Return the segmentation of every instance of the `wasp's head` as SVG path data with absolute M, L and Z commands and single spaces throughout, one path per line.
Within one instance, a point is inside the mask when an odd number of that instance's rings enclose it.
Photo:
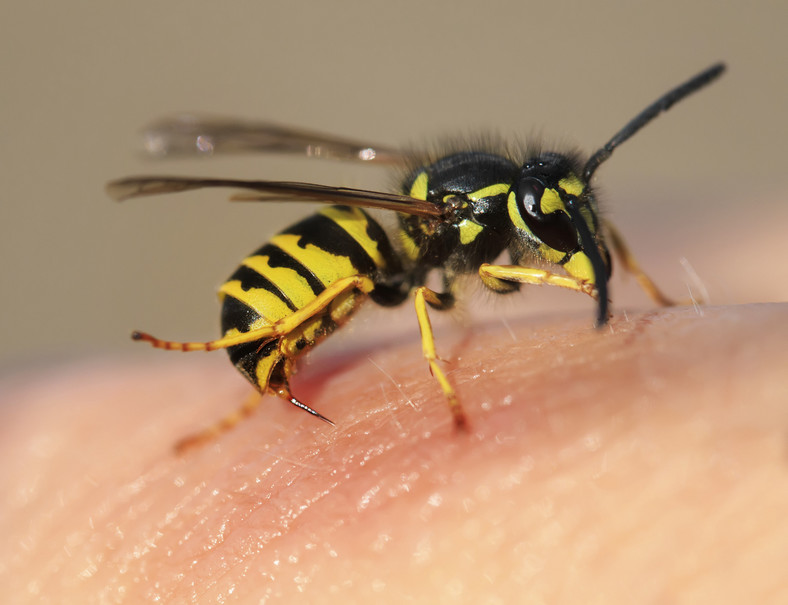
M 523 237 L 539 256 L 549 262 L 561 265 L 570 276 L 595 286 L 599 296 L 597 326 L 605 325 L 607 319 L 607 283 L 610 275 L 611 265 L 609 253 L 599 231 L 599 223 L 595 202 L 587 183 L 580 176 L 581 172 L 576 161 L 568 156 L 555 153 L 543 153 L 524 163 L 509 194 L 508 209 L 510 218 Z

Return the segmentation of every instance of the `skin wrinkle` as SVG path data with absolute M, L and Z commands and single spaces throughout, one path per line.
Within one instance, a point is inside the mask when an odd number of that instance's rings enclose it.
M 701 318 L 690 308 L 615 316 L 609 333 L 590 330 L 586 315 L 562 324 L 511 323 L 516 341 L 500 323 L 475 329 L 458 352 L 463 362 L 446 362 L 472 421 L 468 434 L 454 433 L 439 390 L 423 367 L 412 375 L 403 368 L 418 367 L 418 343 L 400 343 L 374 357 L 422 407 L 416 412 L 392 385 L 393 402 L 382 408 L 376 398 L 386 377 L 359 352 L 356 358 L 311 368 L 302 387 L 339 425 L 333 430 L 272 398 L 229 435 L 179 459 L 169 450 L 176 439 L 226 411 L 227 400 L 240 401 L 245 394 L 231 368 L 200 357 L 118 369 L 96 386 L 64 375 L 53 389 L 83 402 L 80 426 L 68 430 L 90 435 L 82 452 L 73 449 L 58 417 L 74 414 L 32 403 L 41 413 L 16 429 L 48 447 L 27 448 L 26 469 L 38 469 L 39 485 L 61 485 L 60 505 L 46 515 L 34 515 L 52 507 L 40 486 L 18 502 L 35 521 L 31 528 L 7 528 L 13 543 L 30 545 L 10 559 L 14 570 L 37 566 L 39 594 L 73 595 L 84 589 L 115 596 L 123 586 L 127 599 L 212 600 L 222 595 L 307 595 L 329 601 L 339 596 L 404 598 L 418 587 L 418 594 L 491 594 L 510 599 L 527 585 L 530 594 L 568 595 L 594 578 L 601 598 L 619 591 L 666 596 L 668 578 L 705 596 L 721 561 L 695 562 L 703 549 L 718 550 L 723 538 L 713 526 L 737 526 L 749 489 L 779 480 L 779 438 L 766 427 L 785 426 L 785 413 L 774 403 L 787 395 L 778 385 L 753 391 L 753 384 L 768 384 L 774 372 L 762 364 L 764 351 L 781 352 L 786 334 L 786 305 L 758 305 L 732 308 L 706 308 Z M 637 582 L 659 557 L 666 532 L 686 545 L 649 585 Z M 762 452 L 759 473 L 723 445 L 741 439 Z M 686 418 L 686 403 L 668 397 L 679 383 L 694 393 L 695 421 Z M 739 393 L 768 403 L 755 418 L 730 396 Z M 121 421 L 128 408 L 113 403 L 118 397 L 134 402 L 144 424 Z M 768 536 L 755 552 L 781 552 L 764 528 L 755 526 L 752 533 Z M 55 459 L 69 461 L 62 476 L 39 477 Z M 611 385 L 594 380 L 605 370 L 635 379 Z M 558 592 L 548 590 L 545 577 L 570 568 Z M 166 408 L 145 398 L 159 389 L 177 402 Z M 779 512 L 780 496 L 763 497 L 760 506 Z M 642 514 L 659 502 L 655 524 L 642 524 Z M 45 384 L 35 393 L 20 387 L 32 402 L 53 391 Z M 13 576 L 8 584 L 22 595 L 31 587 Z M 568 545 L 561 559 L 549 553 L 560 544 Z M 79 531 L 67 530 L 62 519 L 75 519 Z M 736 544 L 747 537 L 738 529 L 728 538 Z M 701 509 L 711 527 L 694 521 Z M 650 363 L 642 361 L 643 351 L 655 351 Z M 750 430 L 742 434 L 742 420 L 749 420 Z M 674 486 L 676 470 L 686 477 Z M 698 354 L 708 340 L 710 353 Z M 708 409 L 716 418 L 702 420 Z

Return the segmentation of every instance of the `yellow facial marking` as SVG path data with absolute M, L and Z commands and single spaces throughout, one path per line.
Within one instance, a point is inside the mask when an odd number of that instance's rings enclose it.
M 385 267 L 385 261 L 378 248 L 378 244 L 369 235 L 367 231 L 367 227 L 369 223 L 363 212 L 357 208 L 347 208 L 329 207 L 320 211 L 321 214 L 331 219 L 350 235 L 353 239 L 361 245 L 377 267 Z
M 556 211 L 562 211 L 566 212 L 564 204 L 556 190 L 552 189 L 545 189 L 541 199 L 540 205 L 542 212 L 546 215 Z
M 576 252 L 568 262 L 563 265 L 565 270 L 572 276 L 592 284 L 596 284 L 596 277 L 591 263 L 585 252 Z
M 409 194 L 411 197 L 422 200 L 426 200 L 428 191 L 428 176 L 427 172 L 421 172 L 412 184 Z
M 481 225 L 465 218 L 459 224 L 460 236 L 460 240 L 463 245 L 466 245 L 473 241 L 483 229 Z

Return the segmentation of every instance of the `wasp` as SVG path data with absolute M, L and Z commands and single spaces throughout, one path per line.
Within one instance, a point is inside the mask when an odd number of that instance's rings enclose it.
M 292 395 L 289 383 L 297 359 L 343 325 L 367 298 L 382 306 L 396 306 L 413 297 L 424 356 L 447 400 L 455 424 L 461 427 L 467 422 L 454 388 L 439 363 L 428 310 L 449 310 L 456 302 L 459 276 L 476 274 L 487 289 L 500 294 L 515 292 L 523 284 L 546 284 L 584 293 L 596 300 L 596 327 L 605 326 L 609 313 L 608 284 L 613 266 L 609 247 L 657 305 L 673 304 L 640 268 L 616 229 L 599 215 L 592 178 L 614 150 L 666 109 L 720 77 L 726 66 L 717 63 L 660 97 L 632 119 L 606 143 L 585 160 L 578 155 L 539 150 L 514 153 L 488 145 L 463 146 L 445 154 L 415 153 L 268 123 L 184 116 L 160 121 L 146 130 L 147 149 L 156 155 L 197 155 L 237 152 L 275 152 L 400 166 L 400 191 L 392 193 L 298 182 L 147 176 L 125 178 L 108 183 L 108 193 L 117 200 L 214 187 L 245 190 L 231 199 L 250 201 L 314 201 L 330 205 L 285 230 L 248 256 L 220 288 L 222 337 L 208 342 L 173 342 L 135 331 L 132 338 L 166 350 L 193 351 L 227 350 L 233 364 L 261 394 L 271 393 L 329 423 L 329 419 Z M 198 441 L 230 428 L 256 404 L 250 404 L 188 442 Z M 399 223 L 395 234 L 389 235 L 367 209 L 395 211 Z M 428 276 L 437 272 L 442 287 L 437 290 L 427 286 Z M 505 252 L 511 264 L 494 264 Z

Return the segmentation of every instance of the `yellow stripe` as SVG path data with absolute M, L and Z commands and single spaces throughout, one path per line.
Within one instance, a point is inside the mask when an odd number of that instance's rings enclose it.
M 269 256 L 251 256 L 244 259 L 242 264 L 263 276 L 278 287 L 281 291 L 297 308 L 301 308 L 314 299 L 316 295 L 307 282 L 297 271 L 284 267 L 272 267 L 269 263 Z
M 428 191 L 428 175 L 426 171 L 422 171 L 414 181 L 408 194 L 415 199 L 426 200 Z
M 220 289 L 220 295 L 227 295 L 232 296 L 253 309 L 267 320 L 267 323 L 272 323 L 282 318 L 292 314 L 290 308 L 275 294 L 265 289 L 259 288 L 252 288 L 248 290 L 244 290 L 241 286 L 241 280 L 231 280 L 222 285 Z
M 468 194 L 468 198 L 475 201 L 481 199 L 508 193 L 511 187 L 511 185 L 503 183 L 498 183 L 486 187 Z
M 270 354 L 259 359 L 255 367 L 255 376 L 258 386 L 263 392 L 267 388 L 274 365 L 282 358 L 278 350 L 274 349 Z
M 510 219 L 516 228 L 527 233 L 531 233 L 530 229 L 526 225 L 519 211 L 515 193 L 513 190 L 508 196 L 507 207 Z
M 279 234 L 270 241 L 310 270 L 326 287 L 338 279 L 358 274 L 358 270 L 353 266 L 348 257 L 333 255 L 312 244 L 308 244 L 303 248 L 298 245 L 303 236 L 290 234 Z
M 319 317 L 308 320 L 300 325 L 294 330 L 282 337 L 280 344 L 280 350 L 285 356 L 293 358 L 305 353 L 308 349 L 316 345 L 327 336 L 323 319 Z M 299 341 L 306 341 L 306 347 L 302 348 L 299 347 Z
M 459 224 L 460 236 L 460 240 L 463 245 L 466 245 L 475 240 L 479 233 L 484 230 L 482 226 L 468 219 L 463 219 Z
M 402 245 L 402 248 L 406 255 L 411 260 L 417 260 L 420 252 L 419 248 L 416 243 L 406 231 L 402 230 L 399 233 L 400 241 Z
M 344 209 L 336 207 L 329 207 L 320 211 L 320 214 L 332 220 L 350 235 L 365 251 L 375 264 L 376 266 L 381 268 L 385 266 L 385 261 L 378 248 L 378 243 L 370 237 L 367 231 L 369 220 L 362 211 L 357 208 L 348 208 Z

